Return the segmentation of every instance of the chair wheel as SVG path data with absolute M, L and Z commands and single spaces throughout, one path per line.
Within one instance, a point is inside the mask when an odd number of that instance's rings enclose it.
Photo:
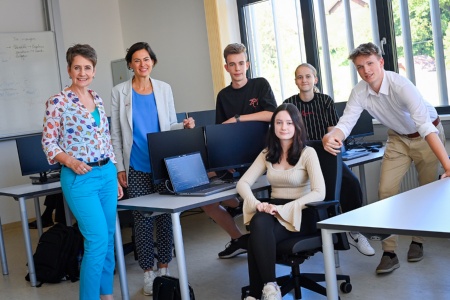
M 340 290 L 344 293 L 350 293 L 352 291 L 352 287 L 351 283 L 347 282 L 344 282 L 340 284 Z

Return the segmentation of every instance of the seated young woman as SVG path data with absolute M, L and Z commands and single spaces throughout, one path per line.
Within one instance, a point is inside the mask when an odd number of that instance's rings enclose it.
M 317 154 L 313 148 L 306 146 L 306 133 L 300 112 L 294 104 L 281 104 L 273 114 L 267 140 L 267 148 L 263 150 L 237 184 L 237 190 L 244 201 L 243 211 L 244 223 L 249 226 L 250 230 L 248 249 L 248 263 L 250 287 L 247 300 L 260 299 L 282 299 L 280 290 L 276 283 L 275 265 L 276 261 L 276 247 L 279 242 L 292 237 L 304 235 L 309 233 L 301 231 L 302 211 L 307 203 L 324 200 L 325 194 L 325 184 Z M 252 192 L 251 187 L 259 177 L 267 172 L 267 180 L 271 185 L 271 197 L 267 203 L 256 198 Z

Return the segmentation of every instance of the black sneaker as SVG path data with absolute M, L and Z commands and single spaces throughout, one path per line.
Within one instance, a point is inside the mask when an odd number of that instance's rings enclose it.
M 243 201 L 239 201 L 239 203 L 237 207 L 228 207 L 226 208 L 227 212 L 231 215 L 232 218 L 234 218 L 243 214 Z
M 228 243 L 227 244 L 225 250 L 224 250 L 218 254 L 219 258 L 223 259 L 227 259 L 236 257 L 236 256 L 247 252 L 247 250 L 243 248 L 242 249 L 241 242 L 237 239 L 233 240 L 233 239 Z

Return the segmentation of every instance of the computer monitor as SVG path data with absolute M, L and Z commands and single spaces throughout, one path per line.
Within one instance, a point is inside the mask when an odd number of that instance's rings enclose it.
M 357 138 L 367 136 L 374 135 L 374 129 L 372 120 L 372 116 L 365 110 L 364 109 L 357 122 L 353 128 L 350 134 L 347 138 L 347 141 Z M 340 117 L 342 116 L 347 102 L 336 102 L 335 104 L 338 115 Z
M 206 168 L 208 168 L 208 162 L 205 144 L 204 129 L 203 127 L 196 127 L 192 129 L 184 129 L 152 133 L 147 134 L 152 177 L 153 182 L 156 184 L 163 182 L 169 178 L 166 167 L 164 162 L 164 158 L 195 152 L 200 152 Z
M 250 166 L 259 154 L 266 146 L 266 137 L 270 123 L 262 122 L 237 122 L 239 123 L 210 125 L 205 127 L 205 133 L 209 165 L 209 171 L 215 171 L 232 169 Z
M 184 119 L 186 119 L 186 112 L 179 112 L 181 113 L 176 113 L 177 121 L 179 123 L 183 122 Z
M 188 112 L 188 116 L 193 118 L 195 121 L 195 125 L 198 126 L 203 126 L 212 125 L 216 124 L 215 120 L 216 116 L 216 111 L 214 110 L 206 110 L 204 111 Z
M 19 159 L 20 164 L 21 172 L 23 176 L 39 174 L 39 182 L 47 182 L 47 173 L 52 171 L 59 170 L 62 166 L 58 163 L 51 166 L 48 162 L 46 156 L 42 148 L 41 141 L 42 134 L 40 133 L 22 137 L 16 138 L 16 143 Z

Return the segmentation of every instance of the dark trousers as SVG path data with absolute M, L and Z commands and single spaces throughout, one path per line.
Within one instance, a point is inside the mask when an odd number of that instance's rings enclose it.
M 46 218 L 47 216 L 52 222 L 52 214 L 55 209 L 55 222 L 61 223 L 65 224 L 66 222 L 63 199 L 63 195 L 64 194 L 60 193 L 58 194 L 54 194 L 46 196 L 44 203 L 46 207 L 44 214 Z
M 267 213 L 257 212 L 253 217 L 249 225 L 250 229 L 250 233 L 248 248 L 248 263 L 250 286 L 249 290 L 250 295 L 258 299 L 261 298 L 262 290 L 265 283 L 276 281 L 275 265 L 276 263 L 276 244 L 286 239 L 298 236 L 305 235 L 302 231 L 298 232 L 292 232 L 283 227 L 275 217 Z
M 359 180 L 345 163 L 343 163 L 342 181 L 340 197 L 340 203 L 343 213 L 362 207 L 362 192 Z

